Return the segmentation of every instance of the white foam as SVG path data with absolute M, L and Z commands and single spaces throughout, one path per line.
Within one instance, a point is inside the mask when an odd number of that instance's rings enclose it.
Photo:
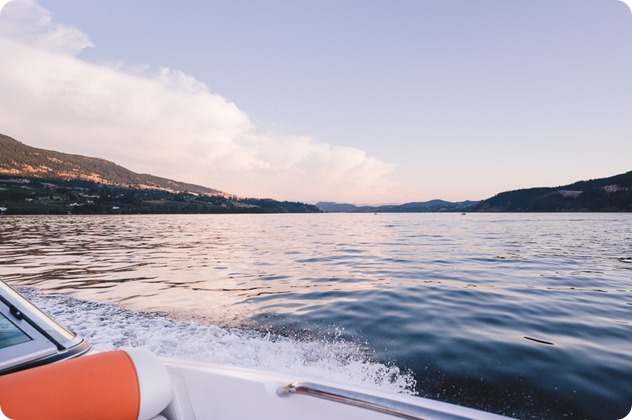
M 40 294 L 29 288 L 21 288 L 20 292 L 61 324 L 88 339 L 94 346 L 104 349 L 114 349 L 122 347 L 136 347 L 149 349 L 158 355 L 214 363 L 286 373 L 314 378 L 319 378 L 381 389 L 385 391 L 414 394 L 415 381 L 411 373 L 401 371 L 398 367 L 375 362 L 370 360 L 360 345 L 343 341 L 338 339 L 331 341 L 293 339 L 272 334 L 231 328 L 227 329 L 191 322 L 176 321 L 160 315 L 130 311 L 113 304 L 86 301 L 57 294 Z

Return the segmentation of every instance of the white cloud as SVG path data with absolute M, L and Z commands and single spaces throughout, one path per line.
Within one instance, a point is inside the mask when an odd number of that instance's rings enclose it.
M 59 53 L 75 54 L 86 48 L 94 46 L 87 36 L 77 29 L 62 25 L 53 23 L 51 13 L 32 0 L 16 0 L 9 3 L 2 11 L 3 15 L 0 21 L 0 36 L 4 36 L 19 42 Z
M 248 170 L 249 177 L 270 192 L 268 196 L 273 196 L 306 197 L 313 200 L 344 200 L 357 202 L 385 194 L 395 185 L 385 177 L 394 170 L 394 166 L 368 156 L 364 151 L 354 148 L 319 143 L 308 137 L 288 137 L 269 135 L 256 135 L 240 138 L 240 143 L 250 150 L 255 150 L 253 164 Z
M 12 0 L 0 0 L 0 13 L 1 13 L 5 5 L 7 4 Z
M 49 12 L 30 0 L 16 0 L 5 9 L 0 20 L 0 93 L 0 131 L 34 146 L 110 159 L 133 170 L 204 185 L 241 195 L 310 201 L 322 199 L 355 200 L 384 192 L 393 185 L 385 178 L 395 167 L 368 156 L 363 150 L 320 143 L 311 138 L 259 133 L 247 114 L 221 96 L 212 92 L 205 84 L 178 70 L 163 68 L 155 70 L 125 64 L 97 65 L 82 61 L 73 55 L 91 45 L 88 37 L 75 29 L 53 23 Z

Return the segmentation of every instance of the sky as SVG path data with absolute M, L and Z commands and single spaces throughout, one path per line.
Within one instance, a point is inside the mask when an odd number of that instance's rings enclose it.
M 632 11 L 621 0 L 133 0 L 12 0 L 0 10 L 0 131 L 30 146 L 108 159 L 132 170 L 214 188 L 241 196 L 308 202 L 331 201 L 373 205 L 442 199 L 450 201 L 481 200 L 507 190 L 541 186 L 559 186 L 582 180 L 611 176 L 632 170 Z

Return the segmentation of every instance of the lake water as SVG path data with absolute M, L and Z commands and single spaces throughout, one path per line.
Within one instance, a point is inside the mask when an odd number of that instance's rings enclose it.
M 101 347 L 142 346 L 164 355 L 274 370 L 415 394 L 520 418 L 562 418 L 619 419 L 628 414 L 632 405 L 632 214 L 287 214 L 283 215 L 221 215 L 0 217 L 0 278 L 22 291 L 57 319 Z

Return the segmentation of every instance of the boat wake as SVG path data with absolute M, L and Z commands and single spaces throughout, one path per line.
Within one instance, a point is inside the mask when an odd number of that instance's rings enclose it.
M 304 340 L 265 333 L 234 328 L 228 329 L 191 322 L 173 320 L 163 315 L 130 311 L 113 304 L 82 300 L 59 294 L 43 294 L 32 288 L 19 288 L 20 293 L 63 325 L 86 338 L 96 347 L 106 350 L 128 347 L 146 348 L 161 356 L 277 372 L 299 377 L 320 379 L 380 389 L 384 391 L 408 394 L 414 394 L 415 382 L 412 373 L 403 371 L 396 366 L 387 365 L 370 360 L 360 345 L 337 339 L 329 341 Z

